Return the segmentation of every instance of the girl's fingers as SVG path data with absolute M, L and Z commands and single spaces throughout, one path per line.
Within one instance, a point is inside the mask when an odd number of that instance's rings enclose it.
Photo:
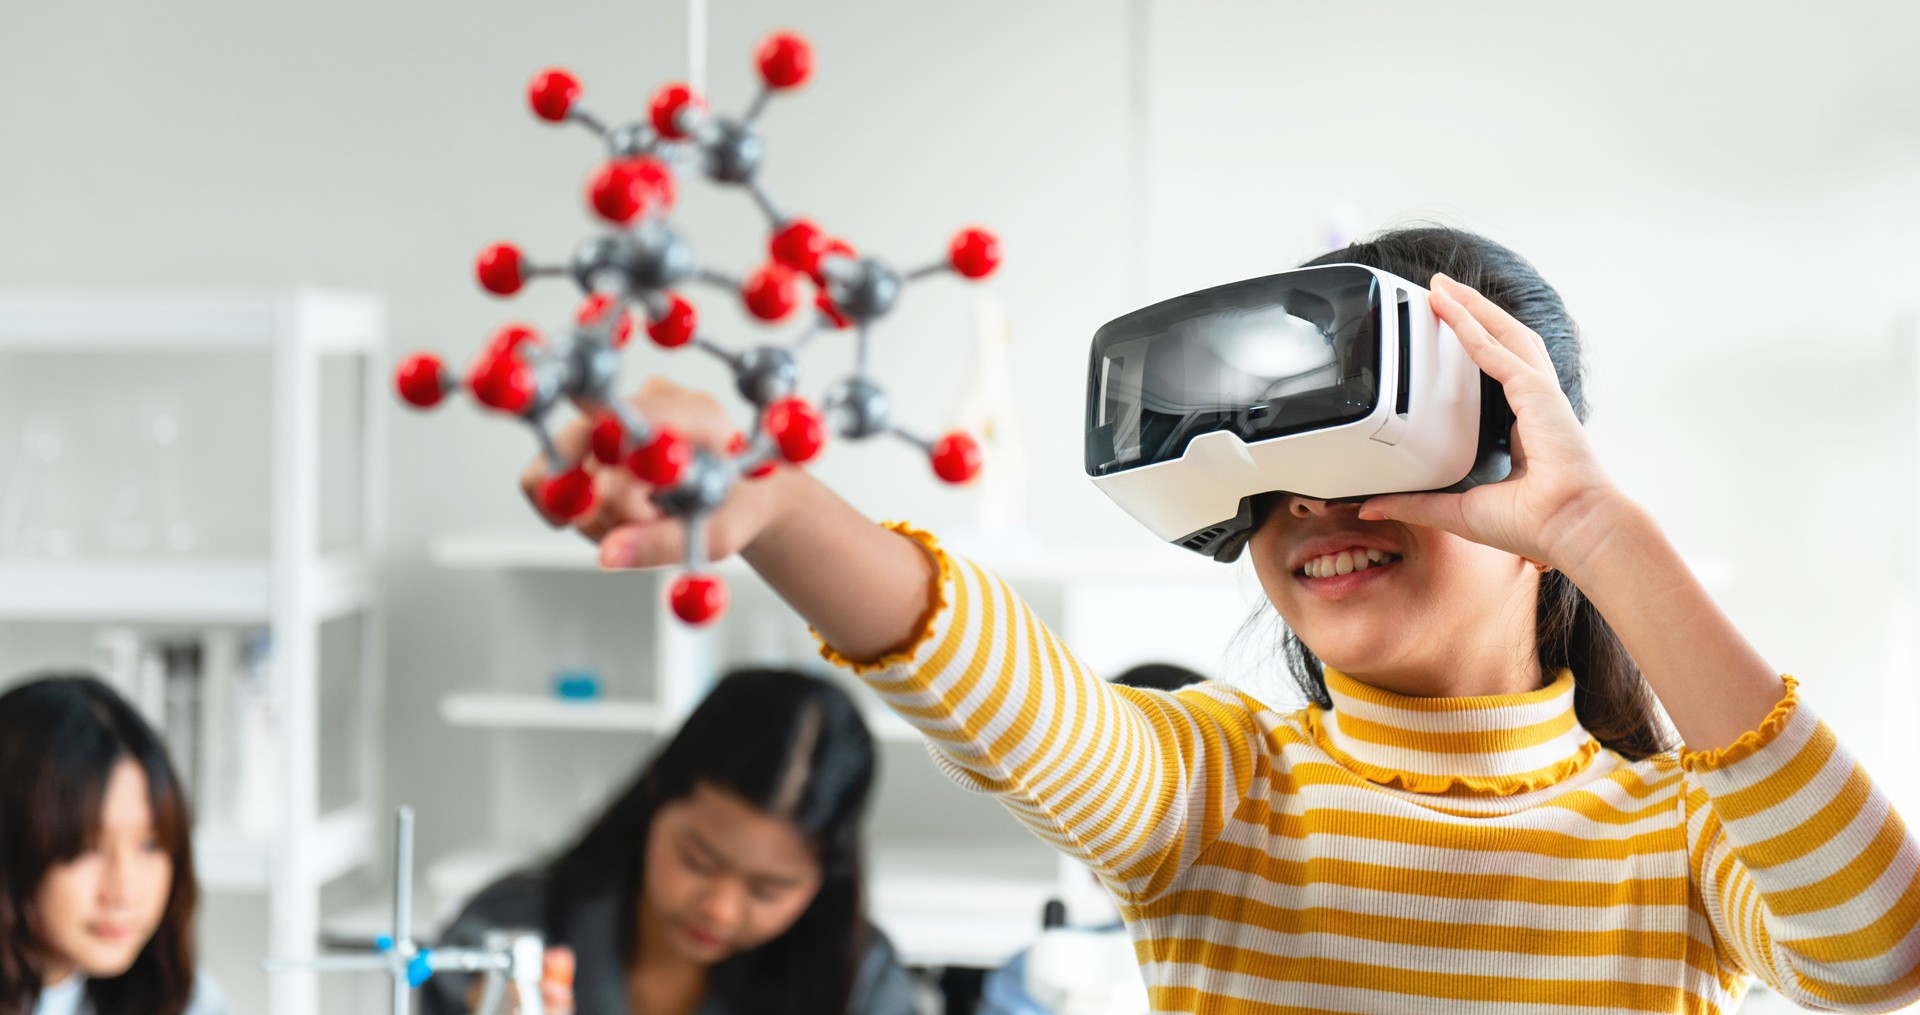
M 570 1015 L 573 1009 L 573 982 L 575 974 L 575 955 L 569 948 L 558 947 L 547 950 L 543 957 L 543 971 L 541 983 L 542 1000 L 550 1015 Z
M 1435 273 L 1431 287 L 1442 289 L 1488 330 L 1494 339 L 1536 368 L 1553 374 L 1553 364 L 1542 339 L 1531 329 L 1514 318 L 1505 310 L 1476 290 L 1442 273 Z
M 1382 495 L 1369 498 L 1359 507 L 1358 518 L 1369 521 L 1390 520 L 1466 535 L 1469 529 L 1463 494 L 1419 493 Z
M 1432 291 L 1431 305 L 1438 316 L 1447 323 L 1477 366 L 1497 382 L 1505 386 L 1531 372 L 1531 365 L 1493 337 L 1464 306 L 1443 289 L 1435 287 Z
M 651 521 L 660 517 L 660 511 L 651 499 L 653 488 L 637 479 L 622 465 L 598 467 L 595 472 L 595 503 L 586 516 L 575 523 L 580 532 L 589 539 L 598 539 L 613 528 L 626 523 Z
M 600 540 L 599 563 L 602 568 L 612 570 L 677 565 L 685 559 L 684 526 L 657 522 L 622 524 L 604 534 Z

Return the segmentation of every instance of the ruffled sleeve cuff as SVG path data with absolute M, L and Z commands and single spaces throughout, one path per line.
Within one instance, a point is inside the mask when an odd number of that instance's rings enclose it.
M 1730 745 L 1707 751 L 1682 750 L 1680 757 L 1681 766 L 1690 772 L 1712 772 L 1737 763 L 1753 755 L 1777 739 L 1792 718 L 1799 705 L 1796 680 L 1791 676 L 1782 674 L 1785 687 L 1784 697 L 1770 712 L 1755 730 L 1744 733 Z
M 885 522 L 882 527 L 914 540 L 933 559 L 935 568 L 928 596 L 928 608 L 915 625 L 914 632 L 906 641 L 871 660 L 857 660 L 849 658 L 827 644 L 816 629 L 808 628 L 818 643 L 821 656 L 831 664 L 861 675 L 892 669 L 910 664 L 918 652 L 935 634 L 938 620 L 951 604 L 952 561 L 933 535 L 903 522 Z

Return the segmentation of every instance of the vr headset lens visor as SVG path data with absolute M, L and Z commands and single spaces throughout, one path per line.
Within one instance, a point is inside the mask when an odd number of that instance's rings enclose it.
M 1362 420 L 1372 413 L 1379 395 L 1381 294 L 1375 275 L 1357 266 L 1329 266 L 1232 283 L 1159 303 L 1108 323 L 1093 339 L 1087 413 L 1086 468 L 1095 477 L 1179 458 L 1193 437 L 1213 431 L 1233 431 L 1245 443 Z

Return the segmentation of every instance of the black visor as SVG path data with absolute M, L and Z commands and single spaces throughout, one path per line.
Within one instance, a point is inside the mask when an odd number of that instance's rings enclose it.
M 1194 436 L 1221 430 L 1234 432 L 1246 443 L 1358 421 L 1373 412 L 1379 391 L 1381 297 L 1375 275 L 1359 266 L 1337 265 L 1293 271 L 1211 288 L 1158 303 L 1109 322 L 1094 337 L 1091 355 L 1087 410 L 1086 469 L 1094 477 L 1179 458 Z

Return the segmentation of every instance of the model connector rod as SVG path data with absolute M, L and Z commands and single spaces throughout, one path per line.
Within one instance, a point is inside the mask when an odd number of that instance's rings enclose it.
M 397 809 L 395 828 L 395 870 L 392 932 L 378 938 L 373 952 L 322 955 L 302 958 L 269 958 L 263 965 L 269 972 L 286 971 L 381 973 L 393 978 L 391 1015 L 410 1015 L 413 994 L 440 971 L 483 975 L 481 1001 L 475 1015 L 543 1015 L 543 984 L 565 987 L 570 993 L 574 972 L 570 951 L 547 952 L 540 934 L 531 930 L 512 929 L 489 931 L 480 948 L 427 948 L 413 940 L 411 926 L 414 830 L 412 809 L 404 806 Z
M 774 94 L 801 87 L 814 73 L 814 49 L 801 35 L 781 32 L 762 41 L 755 59 L 762 86 L 744 116 L 716 116 L 685 83 L 669 83 L 655 92 L 644 119 L 614 128 L 587 108 L 579 79 L 564 69 L 536 73 L 528 88 L 528 104 L 542 121 L 579 124 L 604 140 L 608 156 L 587 177 L 584 203 L 606 228 L 582 241 L 567 262 L 533 262 L 514 244 L 497 243 L 480 252 L 474 271 L 483 290 L 509 297 L 540 276 L 569 276 L 584 295 L 572 322 L 549 339 L 523 323 L 502 326 L 461 374 L 433 353 L 417 353 L 400 363 L 395 382 L 404 402 L 427 409 L 462 389 L 484 409 L 519 419 L 533 430 L 549 470 L 538 495 L 551 515 L 576 519 L 594 508 L 597 493 L 584 454 L 603 466 L 623 467 L 652 488 L 655 503 L 688 526 L 686 569 L 667 592 L 675 614 L 688 623 L 707 623 L 725 611 L 728 590 L 703 559 L 705 522 L 739 482 L 810 461 L 824 448 L 828 429 L 852 441 L 889 433 L 923 450 L 936 476 L 950 484 L 970 481 L 983 465 L 979 443 L 962 431 L 926 438 L 895 424 L 888 394 L 868 372 L 873 326 L 893 309 L 907 284 L 939 273 L 975 280 L 991 276 L 1002 260 L 997 238 L 981 228 L 965 228 L 952 237 L 943 258 L 905 272 L 867 255 L 808 219 L 784 214 L 758 180 L 766 148 L 754 125 Z M 696 348 L 728 365 L 740 395 L 753 406 L 753 423 L 723 454 L 699 450 L 669 428 L 654 426 L 617 394 L 619 364 L 640 319 L 652 344 L 664 349 Z M 741 275 L 700 265 L 688 240 L 670 224 L 681 175 L 693 172 L 747 191 L 767 222 L 767 260 Z M 695 306 L 680 291 L 691 284 L 721 288 L 756 320 L 774 325 L 810 309 L 798 338 L 741 350 L 728 349 L 702 330 Z M 821 334 L 851 331 L 855 345 L 855 370 L 831 384 L 818 404 L 801 397 L 797 353 Z M 593 416 L 592 441 L 581 457 L 560 455 L 546 418 L 563 401 Z

